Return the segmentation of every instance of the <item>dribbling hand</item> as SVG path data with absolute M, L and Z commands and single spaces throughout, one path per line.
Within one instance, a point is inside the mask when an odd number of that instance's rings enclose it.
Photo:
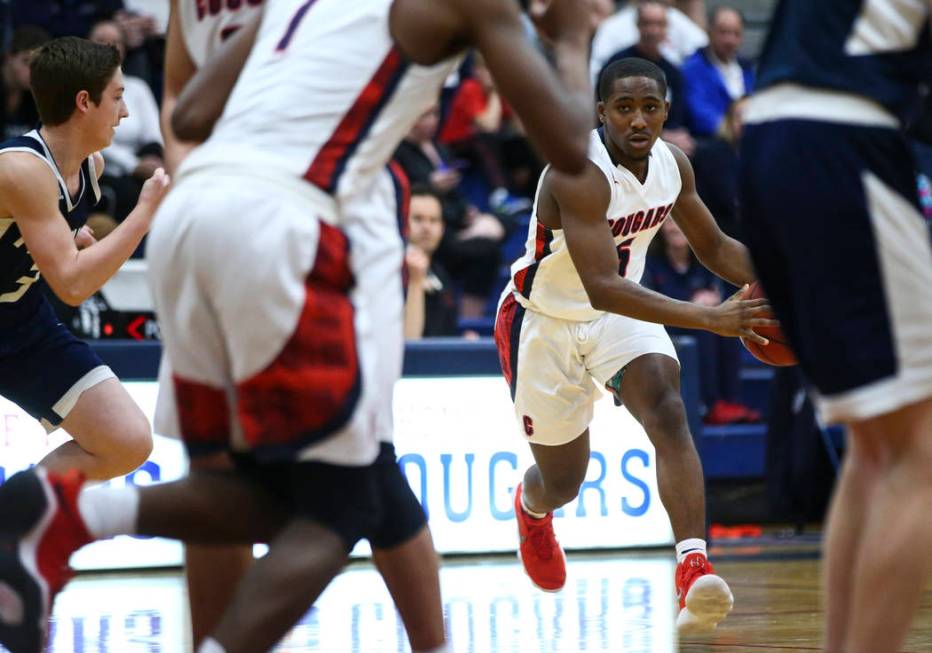
M 749 285 L 745 284 L 741 289 L 725 301 L 717 306 L 710 309 L 710 322 L 708 330 L 726 337 L 742 337 L 746 339 L 766 346 L 769 342 L 766 338 L 754 332 L 754 327 L 779 327 L 779 322 L 771 317 L 772 313 L 769 302 L 766 298 L 744 299 L 749 292 Z

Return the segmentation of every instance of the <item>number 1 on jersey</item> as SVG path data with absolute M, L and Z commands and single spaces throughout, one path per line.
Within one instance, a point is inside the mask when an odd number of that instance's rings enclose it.
M 630 238 L 618 244 L 616 248 L 619 259 L 619 274 L 621 277 L 625 277 L 630 258 L 630 248 L 635 239 L 634 238 Z
M 298 9 L 292 18 L 284 35 L 277 45 L 276 51 L 280 52 L 285 50 L 288 46 L 297 28 L 311 7 L 315 4 L 316 0 L 306 0 Z

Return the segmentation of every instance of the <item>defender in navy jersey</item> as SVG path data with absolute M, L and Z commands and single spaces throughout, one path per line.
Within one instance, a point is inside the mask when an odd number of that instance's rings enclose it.
M 75 439 L 50 453 L 41 464 L 56 472 L 76 468 L 90 478 L 104 479 L 129 472 L 145 461 L 151 448 L 151 434 L 145 417 L 108 368 L 86 344 L 77 340 L 58 320 L 43 293 L 40 274 L 57 297 L 74 306 L 99 289 L 138 245 L 164 192 L 166 179 L 160 174 L 146 184 L 136 211 L 109 238 L 97 244 L 84 225 L 89 206 L 100 198 L 98 182 L 104 160 L 96 152 L 110 144 L 115 126 L 128 114 L 123 101 L 119 54 L 113 48 L 74 38 L 54 40 L 38 51 L 31 65 L 32 88 L 43 124 L 40 128 L 0 144 L 0 395 L 12 400 L 50 429 L 63 426 Z
M 804 369 L 816 388 L 819 407 L 825 420 L 849 425 L 847 458 L 833 498 L 826 543 L 827 650 L 832 653 L 882 653 L 900 650 L 928 573 L 932 528 L 925 512 L 932 501 L 932 334 L 932 238 L 919 210 L 913 159 L 901 130 L 917 114 L 920 84 L 932 82 L 929 0 L 781 0 L 759 66 L 760 92 L 749 102 L 742 145 L 742 210 L 748 242 L 760 277 Z M 884 600 L 877 600 L 877 587 L 884 587 Z

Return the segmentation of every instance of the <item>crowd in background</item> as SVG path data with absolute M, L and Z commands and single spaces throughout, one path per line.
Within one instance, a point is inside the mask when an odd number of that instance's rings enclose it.
M 422 114 L 394 156 L 413 187 L 408 227 L 406 336 L 411 339 L 439 336 L 479 336 L 491 333 L 497 299 L 508 279 L 510 264 L 524 252 L 536 185 L 543 166 L 523 134 L 522 125 L 500 95 L 482 59 L 473 54 L 447 83 L 435 107 Z M 725 232 L 740 239 L 740 218 L 737 197 L 738 154 L 743 99 L 755 89 L 754 66 L 743 54 L 745 19 L 738 6 L 703 0 L 599 0 L 598 26 L 593 39 L 590 70 L 594 82 L 608 62 L 635 55 L 655 62 L 667 75 L 670 112 L 662 138 L 682 149 L 693 161 L 698 191 Z M 117 46 L 124 55 L 125 97 L 130 115 L 117 129 L 113 145 L 103 152 L 107 167 L 101 181 L 103 199 L 89 223 L 100 238 L 122 220 L 135 204 L 142 182 L 163 164 L 159 119 L 167 0 L 0 0 L 0 11 L 4 11 L 4 53 L 0 86 L 0 130 L 6 139 L 33 129 L 38 118 L 29 90 L 29 54 L 51 37 L 77 35 Z M 698 264 L 677 226 L 669 220 L 654 246 L 643 280 L 645 285 L 677 299 L 716 304 L 734 292 Z M 703 399 L 708 423 L 758 421 L 760 415 L 738 403 L 739 342 L 701 333 L 700 352 Z M 919 182 L 928 213 L 932 214 L 932 184 L 927 177 Z M 932 125 L 918 123 L 915 133 L 931 142 Z M 916 147 L 922 161 L 932 162 L 932 148 Z M 528 38 L 536 38 L 529 23 Z

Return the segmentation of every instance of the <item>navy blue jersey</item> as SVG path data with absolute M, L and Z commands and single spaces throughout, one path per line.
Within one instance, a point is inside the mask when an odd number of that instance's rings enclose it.
M 919 83 L 932 81 L 932 46 L 930 42 L 929 11 L 927 0 L 781 0 L 774 16 L 759 67 L 759 89 L 783 82 L 850 93 L 874 100 L 903 121 L 917 110 Z
M 14 217 L 0 218 L 0 327 L 12 326 L 23 322 L 33 315 L 42 299 L 42 292 L 38 284 L 39 272 L 25 244 Z M 0 143 L 0 155 L 7 152 L 30 152 L 45 161 L 57 179 L 59 186 L 59 206 L 62 216 L 74 233 L 82 227 L 88 217 L 90 205 L 94 204 L 101 198 L 93 158 L 89 157 L 81 166 L 80 185 L 76 196 L 72 198 L 48 148 L 37 131 L 33 130 L 25 135 Z

